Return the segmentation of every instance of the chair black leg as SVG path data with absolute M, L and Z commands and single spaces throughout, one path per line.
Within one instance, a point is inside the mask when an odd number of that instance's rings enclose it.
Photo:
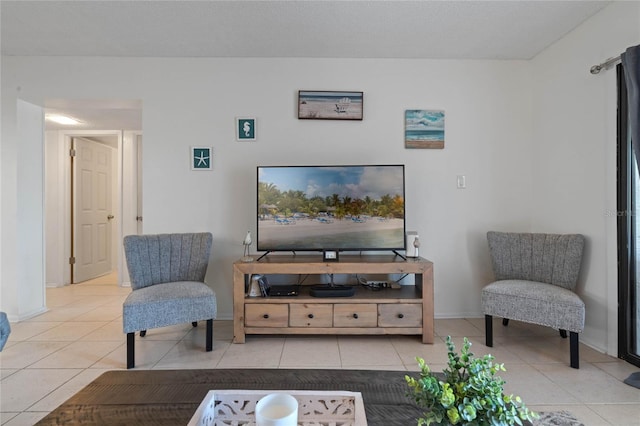
M 193 321 L 192 324 L 193 327 L 197 327 L 198 326 L 198 322 L 197 321 Z
M 493 343 L 492 322 L 492 316 L 490 315 L 485 315 L 485 332 L 486 346 L 489 347 L 493 347 Z
M 503 326 L 508 326 L 509 320 L 508 318 L 503 318 L 502 322 Z
M 130 369 L 135 367 L 135 351 L 134 346 L 135 338 L 135 334 L 136 333 L 132 332 L 131 333 L 127 333 L 127 369 Z
M 145 337 L 146 335 L 147 330 L 141 330 L 140 333 L 140 337 Z
M 559 329 L 560 336 L 563 338 L 567 338 L 567 334 L 566 330 L 562 329 Z
M 213 345 L 213 319 L 208 319 L 206 323 L 206 351 L 212 351 Z
M 579 342 L 578 333 L 574 332 L 570 332 L 570 365 L 572 368 L 579 369 Z

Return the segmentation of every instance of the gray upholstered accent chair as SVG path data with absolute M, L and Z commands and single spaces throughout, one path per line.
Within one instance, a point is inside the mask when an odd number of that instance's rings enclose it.
M 131 235 L 124 237 L 124 249 L 131 282 L 132 290 L 123 305 L 123 330 L 127 335 L 127 368 L 133 368 L 135 364 L 135 352 L 134 348 L 135 332 L 139 331 L 142 338 L 149 329 L 191 322 L 194 328 L 199 320 L 206 320 L 206 351 L 211 351 L 213 346 L 213 320 L 218 312 L 215 292 L 204 283 L 212 244 L 212 235 L 208 233 L 184 233 L 182 234 Z
M 6 343 L 11 332 L 10 324 L 7 316 L 5 312 L 0 312 L 0 350 L 1 352 Z
M 584 237 L 579 234 L 501 233 L 503 232 L 487 232 L 490 254 L 496 281 L 485 286 L 482 291 L 481 302 L 485 320 L 486 346 L 493 347 L 492 316 L 503 317 L 503 325 L 508 325 L 509 319 L 551 327 L 559 330 L 562 337 L 567 338 L 566 332 L 570 331 L 570 366 L 579 369 L 578 334 L 583 331 L 585 316 L 585 305 L 578 295 L 574 292 L 582 261 L 584 242 Z

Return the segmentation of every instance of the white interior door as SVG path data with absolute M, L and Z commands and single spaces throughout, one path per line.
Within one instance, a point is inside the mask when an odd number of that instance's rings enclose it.
M 112 269 L 112 260 L 111 249 L 112 241 L 111 222 L 114 217 L 112 213 L 112 148 L 102 144 L 83 138 L 72 138 L 72 144 L 75 154 L 73 161 L 73 236 L 72 255 L 75 259 L 72 270 L 72 282 L 76 283 L 110 273 Z

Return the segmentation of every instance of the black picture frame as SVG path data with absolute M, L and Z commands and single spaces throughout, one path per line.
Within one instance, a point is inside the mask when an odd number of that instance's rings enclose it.
M 298 90 L 298 119 L 307 120 L 352 120 L 363 121 L 363 92 L 359 91 L 332 91 L 310 90 Z

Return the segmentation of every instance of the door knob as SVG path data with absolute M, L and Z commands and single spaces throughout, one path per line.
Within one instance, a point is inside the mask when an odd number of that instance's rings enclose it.
M 110 220 L 114 219 L 114 215 L 110 214 L 107 216 L 108 221 L 109 220 Z

